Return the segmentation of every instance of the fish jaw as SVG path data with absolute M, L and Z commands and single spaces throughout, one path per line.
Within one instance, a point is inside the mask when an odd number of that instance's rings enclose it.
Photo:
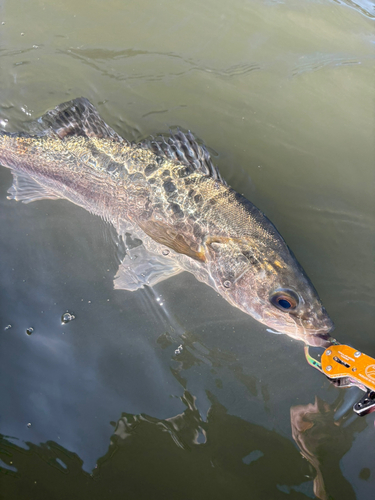
M 334 329 L 334 324 L 333 322 L 327 313 L 312 323 L 314 327 L 308 327 L 304 322 L 290 314 L 286 313 L 292 321 L 286 321 L 285 316 L 281 321 L 279 318 L 273 319 L 266 318 L 265 320 L 261 320 L 265 325 L 280 333 L 286 334 L 294 339 L 303 341 L 308 345 L 326 347 L 331 343 L 331 333 Z

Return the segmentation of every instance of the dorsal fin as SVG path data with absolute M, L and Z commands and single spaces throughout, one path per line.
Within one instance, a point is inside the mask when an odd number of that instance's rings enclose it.
M 99 115 L 95 107 L 85 98 L 81 97 L 61 104 L 54 109 L 49 111 L 36 120 L 25 124 L 28 132 L 32 135 L 56 135 L 61 139 L 67 136 L 75 135 L 80 136 L 104 138 L 110 138 L 116 141 L 123 142 L 124 140 L 110 127 L 109 127 Z
M 179 130 L 175 133 L 171 133 L 167 140 L 163 137 L 152 138 L 142 144 L 151 149 L 155 154 L 166 157 L 169 159 L 177 161 L 198 170 L 204 175 L 219 181 L 223 184 L 228 185 L 222 177 L 217 167 L 213 165 L 211 157 L 208 151 L 204 145 L 198 143 L 193 135 L 189 130 L 186 134 Z

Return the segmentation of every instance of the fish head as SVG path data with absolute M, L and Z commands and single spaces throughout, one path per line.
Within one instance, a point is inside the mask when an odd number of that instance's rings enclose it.
M 214 288 L 229 302 L 277 332 L 284 333 L 299 340 L 303 340 L 307 344 L 317 346 L 328 346 L 331 338 L 329 334 L 333 330 L 334 325 L 322 304 L 317 292 L 302 268 L 280 235 L 270 241 L 256 241 L 244 238 L 224 238 L 212 239 L 206 246 L 206 255 L 209 272 Z

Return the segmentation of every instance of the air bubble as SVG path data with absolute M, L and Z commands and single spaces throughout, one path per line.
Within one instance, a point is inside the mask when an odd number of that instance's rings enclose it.
M 31 335 L 33 333 L 34 329 L 35 328 L 30 327 L 26 329 L 26 331 L 27 335 Z
M 12 329 L 12 325 L 10 324 L 9 324 L 3 329 L 6 331 L 10 329 L 11 327 Z
M 75 319 L 75 316 L 67 311 L 62 315 L 61 320 L 62 324 L 65 324 Z
M 165 256 L 169 255 L 170 251 L 166 249 L 162 251 L 162 254 Z
M 183 348 L 184 347 L 180 344 L 176 350 L 175 349 L 175 354 L 178 355 L 182 352 Z
M 223 284 L 225 288 L 230 288 L 231 284 L 232 283 L 228 280 L 225 280 Z

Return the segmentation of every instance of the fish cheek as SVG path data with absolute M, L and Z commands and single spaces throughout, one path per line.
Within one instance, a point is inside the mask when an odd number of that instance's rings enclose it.
M 231 259 L 229 253 L 224 244 L 215 242 L 211 242 L 205 245 L 205 253 L 207 257 L 207 263 L 211 277 L 213 278 L 217 285 L 223 285 L 226 281 L 230 282 L 232 277 L 230 271 L 230 261 Z
M 206 246 L 207 262 L 211 276 L 215 281 L 218 291 L 234 306 L 239 308 L 259 321 L 263 321 L 264 315 L 266 310 L 270 310 L 271 316 L 273 307 L 269 302 L 268 298 L 269 294 L 269 284 L 262 263 L 258 260 L 251 260 L 246 257 L 235 242 L 229 240 L 226 242 L 221 242 L 213 241 Z
M 237 280 L 248 268 L 248 264 L 245 258 L 238 251 L 235 245 L 229 240 L 225 242 L 221 242 L 213 241 L 206 245 L 205 250 L 210 273 L 214 279 L 218 287 L 222 287 L 232 294 Z

